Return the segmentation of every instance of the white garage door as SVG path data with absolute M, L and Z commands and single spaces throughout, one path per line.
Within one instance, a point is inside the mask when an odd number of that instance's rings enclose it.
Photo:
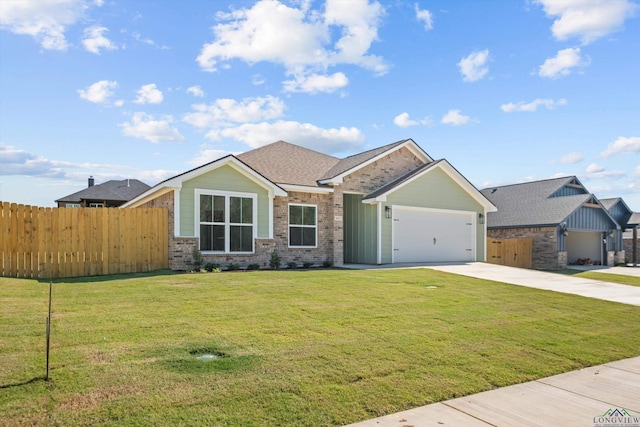
M 578 259 L 591 259 L 592 262 L 597 261 L 602 262 L 602 257 L 603 237 L 601 232 L 569 231 L 565 241 L 565 248 L 567 252 L 567 259 L 569 264 L 576 264 Z
M 466 262 L 475 260 L 475 212 L 412 208 L 393 206 L 393 263 L 410 262 Z

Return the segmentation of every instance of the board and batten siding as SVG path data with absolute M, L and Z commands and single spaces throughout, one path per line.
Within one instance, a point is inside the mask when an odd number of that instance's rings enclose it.
M 394 191 L 387 196 L 387 200 L 383 205 L 388 206 L 397 205 L 449 210 L 470 211 L 481 213 L 485 212 L 483 206 L 464 190 L 445 172 L 439 169 L 435 169 Z M 391 263 L 393 250 L 392 227 L 392 220 L 388 219 L 382 221 L 382 263 Z M 484 225 L 479 224 L 476 228 L 476 259 L 482 261 L 485 256 L 485 240 Z
M 377 264 L 377 210 L 376 205 L 364 204 L 362 202 L 363 196 L 355 194 L 344 194 L 343 202 L 344 212 L 344 263 Z
M 257 194 L 257 238 L 269 238 L 269 199 L 267 190 L 230 166 L 222 166 L 212 171 L 198 176 L 183 183 L 180 193 L 180 231 L 181 237 L 193 237 L 196 235 L 195 228 L 195 193 L 196 189 L 202 189 L 214 191 L 237 192 Z
M 605 233 L 606 244 L 608 249 L 617 251 L 622 250 L 622 241 L 620 238 L 620 233 L 614 233 L 613 237 L 609 236 L 607 232 L 611 230 L 615 230 L 617 227 L 602 208 L 587 207 L 583 206 L 570 215 L 566 220 L 568 231 L 597 231 Z M 567 251 L 566 237 L 559 228 L 558 235 L 558 251 Z

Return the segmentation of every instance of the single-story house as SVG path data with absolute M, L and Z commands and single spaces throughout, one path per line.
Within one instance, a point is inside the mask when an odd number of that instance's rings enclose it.
M 497 207 L 497 211 L 488 214 L 488 236 L 496 239 L 519 238 L 532 237 L 532 267 L 538 269 L 557 269 L 564 268 L 569 264 L 592 264 L 611 265 L 624 262 L 620 225 L 598 199 L 574 176 L 564 177 L 483 189 L 481 192 Z
M 123 207 L 165 207 L 169 208 L 170 266 L 176 270 L 189 270 L 194 246 L 200 250 L 205 261 L 223 265 L 231 264 L 268 266 L 271 255 L 275 250 L 285 265 L 289 262 L 321 264 L 327 261 L 337 265 L 345 263 L 377 264 L 436 261 L 481 261 L 485 259 L 486 215 L 496 207 L 445 159 L 434 160 L 410 138 L 341 159 L 282 141 L 277 142 L 237 155 L 226 156 L 163 181 L 127 203 Z
M 149 189 L 150 186 L 136 179 L 112 180 L 96 185 L 93 177 L 89 177 L 88 182 L 88 187 L 84 189 L 59 199 L 55 201 L 58 207 L 76 208 L 85 207 L 118 207 L 129 201 Z
M 640 213 L 634 212 L 628 206 L 623 199 L 618 197 L 618 198 L 601 199 L 603 205 L 616 220 L 621 227 L 622 232 L 620 236 L 625 254 L 625 262 L 637 264 L 640 248 L 638 237 L 638 229 L 640 225 Z

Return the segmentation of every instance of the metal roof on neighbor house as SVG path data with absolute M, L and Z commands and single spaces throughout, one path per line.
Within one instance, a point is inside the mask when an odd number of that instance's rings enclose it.
M 130 200 L 152 187 L 136 179 L 126 179 L 124 180 L 113 180 L 107 181 L 101 184 L 97 184 L 57 200 L 55 202 L 66 202 L 71 203 L 86 200 L 121 201 L 125 202 Z

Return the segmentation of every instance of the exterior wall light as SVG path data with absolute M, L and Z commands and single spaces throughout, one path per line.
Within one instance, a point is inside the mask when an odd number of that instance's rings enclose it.
M 390 219 L 392 218 L 392 208 L 389 206 L 385 206 L 385 218 Z
M 483 213 L 479 213 L 478 216 L 479 225 L 480 224 L 485 224 L 485 215 Z

